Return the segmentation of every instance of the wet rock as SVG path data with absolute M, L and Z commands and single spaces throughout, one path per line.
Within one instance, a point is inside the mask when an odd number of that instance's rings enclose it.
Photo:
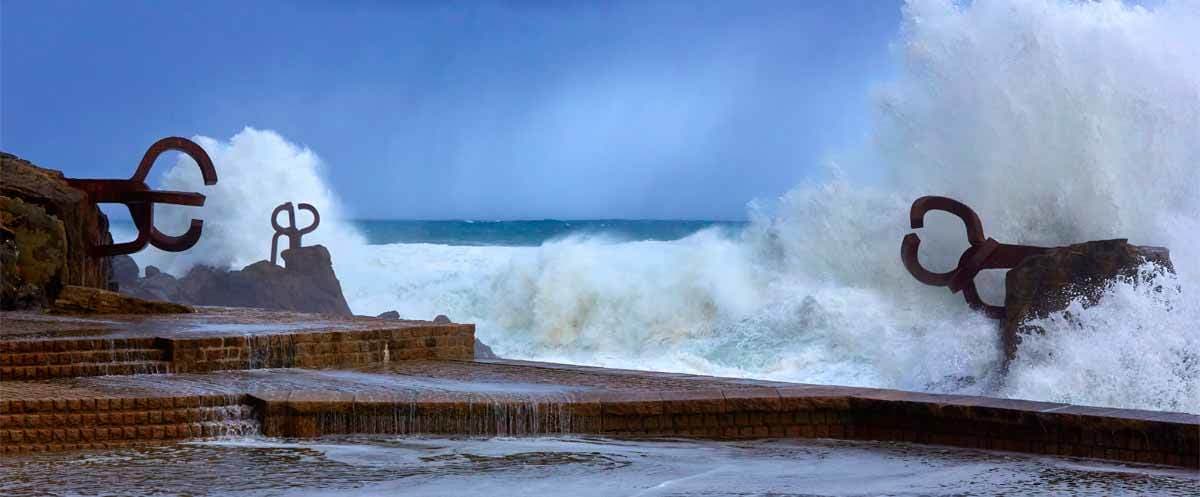
M 119 290 L 140 298 L 176 302 L 182 302 L 183 298 L 179 280 L 170 274 L 161 272 L 152 266 L 148 266 L 145 272 L 150 276 L 122 286 Z
M 4 283 L 0 285 L 0 308 L 9 309 L 42 307 L 53 301 L 62 287 L 69 285 L 106 289 L 109 279 L 109 260 L 88 255 L 91 245 L 111 243 L 107 219 L 100 210 L 88 202 L 85 193 L 68 186 L 61 172 L 42 168 L 7 153 L 0 152 L 0 226 L 0 258 L 4 263 Z
M 1017 349 L 1022 334 L 1044 332 L 1040 328 L 1025 324 L 1030 319 L 1043 318 L 1052 313 L 1065 310 L 1074 299 L 1082 299 L 1085 306 L 1094 305 L 1102 296 L 1106 287 L 1116 278 L 1132 279 L 1136 277 L 1140 266 L 1147 262 L 1154 263 L 1164 270 L 1174 272 L 1167 248 L 1130 245 L 1124 238 L 1089 242 L 1056 248 L 1046 253 L 1027 258 L 1006 274 L 1006 316 L 1002 330 L 1002 343 L 1006 359 L 1011 360 Z
M 127 255 L 121 255 L 110 258 L 111 272 L 111 282 L 115 283 L 118 289 L 124 285 L 128 285 L 135 284 L 139 277 L 140 269 L 135 260 L 131 257 Z
M 0 286 L 4 309 L 45 307 L 62 286 L 62 276 L 65 271 L 66 237 L 62 222 L 47 213 L 45 209 L 17 198 L 0 196 L 0 235 L 3 266 L 0 276 Z
M 141 299 L 110 291 L 88 287 L 66 286 L 59 293 L 51 308 L 51 313 L 62 314 L 152 314 L 175 313 L 190 313 L 195 311 L 190 307 L 174 303 Z
M 330 314 L 341 316 L 352 316 L 333 269 L 328 250 L 320 244 L 296 249 L 284 250 L 282 254 L 287 267 L 280 267 L 267 261 L 259 261 L 236 271 L 223 270 L 205 266 L 194 267 L 183 277 L 178 279 L 151 266 L 146 267 L 146 277 L 120 289 L 123 293 L 142 298 L 164 300 L 186 304 L 258 308 Z
M 395 320 L 400 320 L 400 314 L 395 310 L 390 310 L 392 311 L 387 311 L 376 316 L 376 317 L 381 318 Z
M 491 348 L 482 342 L 477 338 L 474 339 L 474 359 L 498 359 L 498 357 Z

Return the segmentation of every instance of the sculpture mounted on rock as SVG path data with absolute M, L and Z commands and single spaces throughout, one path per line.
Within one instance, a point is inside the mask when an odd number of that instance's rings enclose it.
M 287 236 L 289 243 L 288 249 L 297 249 L 301 247 L 301 237 L 313 231 L 318 227 L 320 220 L 319 214 L 315 207 L 306 203 L 297 204 L 300 209 L 309 211 L 313 217 L 312 223 L 304 228 L 297 228 L 294 208 L 292 202 L 287 202 L 276 207 L 271 216 L 271 223 L 275 231 L 272 239 L 270 261 L 273 265 L 277 263 L 278 240 L 280 236 Z M 288 213 L 289 226 L 285 228 L 280 225 L 277 219 L 279 214 L 284 211 Z
M 188 230 L 181 236 L 166 236 L 153 225 L 154 203 L 193 206 L 204 206 L 206 196 L 193 192 L 162 191 L 150 190 L 145 181 L 158 156 L 169 150 L 175 150 L 185 153 L 197 163 L 205 185 L 217 184 L 217 175 L 211 159 L 199 145 L 185 138 L 177 137 L 167 137 L 157 141 L 147 150 L 133 176 L 127 180 L 64 178 L 69 186 L 85 192 L 91 204 L 110 203 L 121 203 L 126 205 L 138 230 L 136 239 L 130 242 L 110 244 L 95 244 L 88 249 L 92 256 L 105 257 L 135 253 L 141 250 L 148 244 L 165 251 L 176 252 L 187 250 L 196 244 L 201 236 L 203 220 L 192 219 Z
M 913 202 L 910 212 L 910 225 L 915 229 L 924 227 L 924 215 L 933 210 L 948 212 L 960 218 L 965 224 L 969 246 L 960 257 L 956 268 L 943 274 L 927 270 L 918 261 L 918 251 L 921 241 L 916 233 L 904 236 L 901 247 L 901 259 L 905 267 L 914 278 L 928 285 L 948 287 L 953 294 L 962 291 L 968 305 L 991 318 L 1001 320 L 1001 336 L 1005 368 L 1015 355 L 1021 332 L 1040 331 L 1037 327 L 1025 324 L 1028 319 L 1041 318 L 1064 309 L 1075 299 L 1082 298 L 1086 306 L 1094 304 L 1112 279 L 1118 277 L 1135 280 L 1143 263 L 1150 262 L 1163 271 L 1174 272 L 1167 248 L 1131 245 L 1124 239 L 1094 241 L 1062 247 L 1043 247 L 1024 245 L 1003 244 L 985 236 L 980 218 L 969 206 L 950 198 L 926 195 Z M 1008 269 L 1005 280 L 1005 305 L 989 305 L 981 300 L 973 279 L 984 269 Z
M 943 273 L 936 273 L 925 269 L 920 263 L 917 255 L 921 240 L 915 232 L 903 237 L 901 249 L 902 262 L 911 275 L 919 281 L 932 286 L 947 286 L 952 293 L 963 292 L 964 298 L 971 308 L 982 311 L 991 318 L 1002 319 L 1005 314 L 1005 307 L 985 304 L 981 299 L 974 283 L 975 276 L 983 269 L 1005 269 L 1015 267 L 1027 257 L 1046 252 L 1050 248 L 1022 245 L 1002 244 L 989 237 L 985 237 L 981 220 L 971 208 L 960 202 L 946 197 L 934 196 L 924 196 L 913 202 L 910 212 L 910 224 L 913 229 L 923 228 L 925 214 L 935 209 L 953 214 L 964 222 L 969 246 L 962 254 L 955 270 Z

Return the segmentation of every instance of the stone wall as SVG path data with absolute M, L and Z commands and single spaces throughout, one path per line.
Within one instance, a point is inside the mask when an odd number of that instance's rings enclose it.
M 355 394 L 334 392 L 285 392 L 251 396 L 252 403 L 263 416 L 262 432 L 269 436 L 313 437 L 331 434 L 375 433 L 489 436 L 589 434 L 619 437 L 674 437 L 714 439 L 813 438 L 910 442 L 970 448 L 1180 466 L 1200 469 L 1200 416 L 1058 405 L 1047 411 L 1045 403 L 976 397 L 960 397 L 869 389 L 797 386 L 774 388 L 748 387 L 708 391 L 662 392 L 581 392 L 562 400 L 496 401 L 483 396 L 455 395 L 440 392 Z
M 178 373 L 269 368 L 346 368 L 382 365 L 392 362 L 419 359 L 473 359 L 474 324 L 431 324 L 427 326 L 405 324 L 390 328 L 350 331 L 308 332 L 206 337 L 145 337 L 104 339 L 0 340 L 0 381 L 11 381 L 123 374 Z
M 258 415 L 242 396 L 202 395 L 192 396 L 101 398 L 60 395 L 53 400 L 39 399 L 23 399 L 15 395 L 8 395 L 0 401 L 0 455 L 10 455 L 22 453 L 90 449 L 103 449 L 167 441 L 258 433 Z
M 387 364 L 392 361 L 420 359 L 469 359 L 473 358 L 474 324 L 448 324 L 447 325 L 413 326 L 392 330 L 348 331 L 221 337 L 188 339 L 180 338 L 164 340 L 172 370 L 179 373 L 268 368 L 348 368 Z

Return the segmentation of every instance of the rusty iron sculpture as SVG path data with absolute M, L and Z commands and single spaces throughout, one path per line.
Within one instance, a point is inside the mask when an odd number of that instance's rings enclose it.
M 303 229 L 297 228 L 294 206 L 290 201 L 276 207 L 271 216 L 271 222 L 275 232 L 272 240 L 270 262 L 276 264 L 277 243 L 280 236 L 287 236 L 289 243 L 288 249 L 297 249 L 301 247 L 301 237 L 313 231 L 319 226 L 320 216 L 316 208 L 306 203 L 297 204 L 299 209 L 309 211 L 313 217 L 312 223 Z M 285 228 L 279 224 L 277 218 L 280 213 L 286 211 L 288 215 L 289 226 Z
M 960 202 L 946 197 L 934 196 L 924 196 L 913 202 L 910 212 L 910 223 L 913 230 L 924 227 L 924 215 L 930 211 L 939 210 L 953 214 L 964 222 L 969 246 L 962 254 L 955 269 L 942 273 L 933 272 L 925 269 L 918 260 L 918 251 L 921 241 L 917 233 L 910 233 L 903 238 L 901 249 L 901 258 L 906 269 L 917 280 L 928 285 L 948 287 L 953 294 L 962 291 L 965 300 L 971 308 L 983 312 L 993 319 L 1004 319 L 1006 312 L 1005 306 L 990 305 L 982 301 L 973 280 L 979 272 L 985 269 L 1006 269 L 1015 267 L 1028 257 L 1046 252 L 1051 248 L 1022 245 L 1004 244 L 985 236 L 981 220 L 971 208 Z
M 91 255 L 99 257 L 122 255 L 138 252 L 148 244 L 167 252 L 179 252 L 189 249 L 199 241 L 203 226 L 203 220 L 192 219 L 188 230 L 180 236 L 165 235 L 155 227 L 153 218 L 154 204 L 163 204 L 193 206 L 204 206 L 206 197 L 200 193 L 151 190 L 145 181 L 158 156 L 169 150 L 179 151 L 191 157 L 199 167 L 205 185 L 217 184 L 217 175 L 211 159 L 199 145 L 185 138 L 177 137 L 167 137 L 157 141 L 147 150 L 133 176 L 127 180 L 111 179 L 87 179 L 65 178 L 69 185 L 86 193 L 89 201 L 94 204 L 107 203 L 118 203 L 125 204 L 139 233 L 134 241 L 111 244 L 98 244 L 89 248 Z

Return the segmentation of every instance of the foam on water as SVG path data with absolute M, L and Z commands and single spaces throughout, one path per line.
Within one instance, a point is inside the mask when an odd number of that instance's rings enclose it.
M 598 438 L 445 438 L 359 436 L 303 441 L 256 438 L 228 438 L 222 440 L 114 450 L 85 454 L 46 454 L 0 458 L 0 491 L 7 495 L 145 495 L 162 493 L 163 489 L 186 495 L 259 496 L 383 496 L 404 495 L 490 496 L 499 495 L 645 496 L 696 495 L 717 496 L 990 495 L 1192 495 L 1200 477 L 1187 470 L 1034 457 L 914 445 L 810 440 L 727 442 L 654 440 L 627 441 Z
M 170 259 L 148 252 L 138 258 L 179 272 L 192 263 L 242 264 L 265 257 L 265 218 L 278 202 L 307 200 L 320 205 L 324 224 L 307 242 L 330 244 L 339 277 L 354 312 L 368 315 L 396 308 L 402 315 L 427 319 L 439 313 L 477 324 L 479 336 L 506 357 L 839 384 L 987 394 L 1101 405 L 1200 412 L 1200 303 L 1193 295 L 1200 280 L 1200 144 L 1200 6 L 1170 2 L 1147 9 L 1115 2 L 913 0 L 907 4 L 901 37 L 893 46 L 901 66 L 893 79 L 880 87 L 867 156 L 874 160 L 831 168 L 830 179 L 797 186 L 770 209 L 751 209 L 751 224 L 739 233 L 709 229 L 676 241 L 627 241 L 595 235 L 562 237 L 537 247 L 456 246 L 424 244 L 365 245 L 339 217 L 336 198 L 321 180 L 316 156 L 270 132 L 247 129 L 228 142 L 199 138 L 221 167 L 222 181 L 210 197 L 204 242 L 181 258 Z M 926 193 L 959 197 L 980 212 L 989 236 L 1011 243 L 1051 245 L 1118 237 L 1171 248 L 1178 276 L 1162 276 L 1163 293 L 1127 282 L 1115 283 L 1101 305 L 1052 316 L 1042 323 L 1048 333 L 1025 341 L 1007 379 L 999 379 L 996 324 L 968 310 L 959 296 L 921 285 L 905 272 L 897 257 L 911 200 Z M 932 268 L 950 268 L 965 245 L 960 222 L 935 213 L 923 235 L 923 259 Z M 187 166 L 168 175 L 166 186 L 186 190 L 199 186 Z M 985 300 L 1000 301 L 1000 277 L 994 271 L 980 276 Z

